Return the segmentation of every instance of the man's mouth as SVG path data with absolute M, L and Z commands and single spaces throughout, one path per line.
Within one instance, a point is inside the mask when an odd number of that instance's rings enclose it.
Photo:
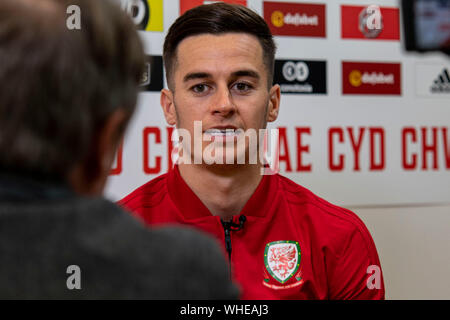
M 219 140 L 227 140 L 227 141 L 231 139 L 235 140 L 243 131 L 242 129 L 230 128 L 212 128 L 207 130 L 206 131 L 205 129 L 204 134 L 210 137 L 213 141 L 218 139 Z
M 233 129 L 209 129 L 205 131 L 205 134 L 208 134 L 212 136 L 230 136 L 235 135 L 238 133 L 237 130 Z

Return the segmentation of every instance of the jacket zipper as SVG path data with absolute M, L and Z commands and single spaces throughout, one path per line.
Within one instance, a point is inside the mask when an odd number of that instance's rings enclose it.
M 232 278 L 231 267 L 231 255 L 232 251 L 231 234 L 231 222 L 224 222 L 222 219 L 221 222 L 224 229 L 225 243 L 225 248 L 228 254 L 229 269 L 230 275 L 230 279 Z
M 232 244 L 231 239 L 231 231 L 238 231 L 242 229 L 246 220 L 246 217 L 242 214 L 239 218 L 239 224 L 237 224 L 233 223 L 233 216 L 232 219 L 228 222 L 224 222 L 222 219 L 220 220 L 224 229 L 225 244 L 225 248 L 228 254 L 229 267 L 230 275 L 230 279 L 232 278 L 231 265 Z

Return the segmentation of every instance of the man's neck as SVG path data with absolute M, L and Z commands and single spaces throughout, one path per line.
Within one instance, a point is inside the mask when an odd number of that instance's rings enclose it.
M 261 167 L 256 165 L 241 165 L 234 167 L 197 165 L 189 164 L 180 164 L 179 169 L 181 176 L 187 184 L 214 216 L 219 216 L 225 221 L 230 220 L 233 215 L 238 215 L 253 194 L 260 182 L 262 177 L 260 173 Z

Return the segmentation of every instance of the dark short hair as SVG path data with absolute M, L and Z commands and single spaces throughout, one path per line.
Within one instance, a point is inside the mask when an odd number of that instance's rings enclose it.
M 30 0 L 26 1 L 0 0 L 0 166 L 2 170 L 23 171 L 65 177 L 73 166 L 87 159 L 97 132 L 110 114 L 120 108 L 128 110 L 131 116 L 137 100 L 138 84 L 141 77 L 145 60 L 141 42 L 132 21 L 118 6 L 107 1 L 77 0 Z M 81 29 L 68 30 L 67 22 L 70 15 L 66 11 L 70 5 L 77 5 L 81 12 Z
M 240 5 L 236 5 L 220 2 L 211 4 L 198 6 L 187 11 L 174 22 L 170 28 L 165 39 L 163 51 L 163 58 L 166 71 L 167 82 L 173 89 L 172 78 L 176 61 L 176 51 L 179 44 L 182 40 L 190 36 L 205 34 L 221 35 L 227 33 L 244 33 L 252 35 L 256 37 L 261 45 L 263 50 L 263 60 L 268 72 L 268 87 L 272 85 L 275 54 L 276 48 L 273 37 L 267 24 L 261 16 L 244 6 Z

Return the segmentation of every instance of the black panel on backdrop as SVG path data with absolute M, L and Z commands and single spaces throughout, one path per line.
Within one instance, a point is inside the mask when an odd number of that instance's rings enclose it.
M 163 89 L 163 67 L 162 56 L 147 56 L 146 58 L 145 69 L 141 81 L 140 85 L 143 91 L 159 91 Z
M 327 94 L 326 75 L 326 61 L 296 60 L 283 60 L 277 59 L 275 62 L 274 83 L 279 84 L 281 88 L 281 93 L 288 94 Z

